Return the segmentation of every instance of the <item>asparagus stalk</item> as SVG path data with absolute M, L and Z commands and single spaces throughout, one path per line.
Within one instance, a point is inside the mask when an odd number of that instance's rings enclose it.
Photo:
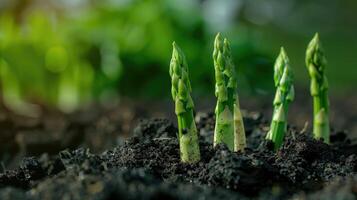
M 276 92 L 273 104 L 274 108 L 272 120 L 270 130 L 267 135 L 267 139 L 273 141 L 275 150 L 279 148 L 282 144 L 287 127 L 287 120 L 288 110 L 289 104 L 293 101 L 294 97 L 293 76 L 292 71 L 290 67 L 289 60 L 285 51 L 283 47 L 282 47 L 279 55 L 275 62 L 274 69 L 274 81 L 276 89 Z
M 309 44 L 307 48 L 306 55 L 306 64 L 311 80 L 310 91 L 313 98 L 313 108 L 314 112 L 313 125 L 313 133 L 315 138 L 318 139 L 323 138 L 324 142 L 329 143 L 330 128 L 329 127 L 329 110 L 328 87 L 328 83 L 327 78 L 325 75 L 326 58 L 325 57 L 320 42 L 318 33 L 316 33 L 314 37 Z
M 226 144 L 229 149 L 233 151 L 245 150 L 244 149 L 246 145 L 244 127 L 241 113 L 240 112 L 238 97 L 236 90 L 237 88 L 237 84 L 235 75 L 234 66 L 231 56 L 230 46 L 226 38 L 223 40 L 219 32 L 215 38 L 214 47 L 213 58 L 215 70 L 215 77 L 216 81 L 215 90 L 215 94 L 217 98 L 217 102 L 215 110 L 216 120 L 214 136 L 214 146 L 221 143 Z
M 187 163 L 194 163 L 200 161 L 200 154 L 198 140 L 197 129 L 194 120 L 193 111 L 194 107 L 192 99 L 190 95 L 191 87 L 188 75 L 188 67 L 186 59 L 183 53 L 174 41 L 173 45 L 173 49 L 172 58 L 170 64 L 170 73 L 172 86 L 171 89 L 172 97 L 175 102 L 175 112 L 177 116 L 178 122 L 178 135 L 180 150 L 181 161 Z

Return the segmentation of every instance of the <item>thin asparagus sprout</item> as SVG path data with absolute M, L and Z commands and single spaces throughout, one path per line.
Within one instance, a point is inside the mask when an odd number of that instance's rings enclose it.
M 282 47 L 279 55 L 275 62 L 274 69 L 274 81 L 276 89 L 276 92 L 273 104 L 274 108 L 272 120 L 270 128 L 266 138 L 274 143 L 275 150 L 277 150 L 282 144 L 287 127 L 287 122 L 288 110 L 289 104 L 293 101 L 294 97 L 293 75 L 292 72 L 287 55 L 283 47 Z
M 194 105 L 192 99 L 190 95 L 191 89 L 188 73 L 188 67 L 186 59 L 182 51 L 174 41 L 173 45 L 173 49 L 172 58 L 170 64 L 170 73 L 172 86 L 171 89 L 172 97 L 175 102 L 175 112 L 177 116 L 178 122 L 178 136 L 180 148 L 180 153 L 181 161 L 187 163 L 194 163 L 200 161 L 200 154 L 198 140 L 197 130 L 194 119 L 193 113 Z
M 238 95 L 236 91 L 237 87 L 237 83 L 235 75 L 234 66 L 231 55 L 230 45 L 225 37 L 224 41 L 219 32 L 215 39 L 213 57 L 215 72 L 216 85 L 215 86 L 215 94 L 217 98 L 217 102 L 215 110 L 216 120 L 214 136 L 214 146 L 221 143 L 226 144 L 229 149 L 233 151 L 242 151 L 246 146 L 246 141 L 243 121 L 239 106 Z
M 327 78 L 325 75 L 325 67 L 327 62 L 322 49 L 318 33 L 316 33 L 314 37 L 309 44 L 307 48 L 306 55 L 306 64 L 311 80 L 310 91 L 313 98 L 313 108 L 314 112 L 313 125 L 313 133 L 315 138 L 318 139 L 322 138 L 324 142 L 329 143 L 330 132 L 329 123 L 329 110 L 328 87 L 328 83 Z

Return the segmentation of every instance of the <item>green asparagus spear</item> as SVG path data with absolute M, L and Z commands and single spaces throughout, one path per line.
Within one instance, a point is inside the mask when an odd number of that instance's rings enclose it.
M 244 150 L 246 144 L 244 127 L 241 113 L 240 113 L 238 97 L 236 90 L 237 88 L 237 83 L 235 75 L 234 66 L 231 56 L 230 46 L 227 40 L 222 38 L 219 32 L 215 38 L 214 47 L 213 58 L 215 70 L 215 77 L 216 81 L 215 90 L 215 94 L 217 98 L 217 102 L 215 112 L 216 118 L 216 122 L 214 136 L 214 145 L 221 143 L 226 144 L 229 149 L 233 151 Z
M 188 75 L 188 67 L 186 59 L 182 51 L 174 41 L 173 45 L 173 49 L 172 58 L 170 64 L 170 73 L 172 86 L 171 89 L 172 97 L 175 102 L 175 112 L 177 116 L 178 122 L 178 135 L 180 150 L 181 161 L 187 163 L 194 163 L 200 161 L 200 154 L 198 140 L 197 130 L 194 119 L 193 113 L 194 105 L 192 99 L 190 95 L 191 87 Z
M 287 120 L 288 110 L 289 104 L 293 101 L 294 97 L 293 76 L 292 71 L 290 67 L 289 60 L 283 47 L 282 47 L 279 55 L 275 62 L 274 69 L 274 81 L 276 89 L 276 92 L 273 104 L 274 108 L 272 120 L 270 130 L 267 135 L 267 139 L 273 141 L 275 150 L 279 148 L 282 144 L 287 127 Z
M 329 123 L 329 110 L 328 87 L 328 82 L 325 73 L 326 60 L 319 39 L 318 33 L 316 33 L 314 37 L 309 44 L 307 48 L 306 55 L 306 64 L 311 80 L 310 91 L 313 98 L 314 117 L 313 120 L 313 131 L 314 137 L 318 139 L 323 138 L 324 142 L 329 143 L 330 132 Z

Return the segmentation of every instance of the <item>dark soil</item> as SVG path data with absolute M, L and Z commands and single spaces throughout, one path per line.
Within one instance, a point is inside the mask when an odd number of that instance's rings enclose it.
M 115 148 L 99 154 L 91 154 L 88 149 L 80 148 L 73 151 L 65 150 L 54 156 L 43 154 L 41 156 L 24 158 L 19 167 L 13 170 L 4 170 L 0 175 L 0 199 L 132 199 L 307 199 L 357 199 L 357 147 L 348 138 L 344 132 L 334 133 L 331 137 L 332 144 L 328 145 L 311 138 L 309 133 L 290 128 L 283 146 L 278 152 L 271 151 L 271 145 L 264 140 L 268 125 L 262 116 L 257 113 L 247 113 L 244 119 L 247 135 L 248 148 L 243 152 L 230 152 L 224 145 L 212 148 L 214 119 L 212 114 L 198 113 L 196 119 L 200 135 L 201 161 L 196 164 L 184 164 L 180 162 L 175 126 L 169 121 L 164 119 L 154 119 L 142 120 L 134 130 L 134 136 Z M 71 125 L 81 130 L 81 123 Z

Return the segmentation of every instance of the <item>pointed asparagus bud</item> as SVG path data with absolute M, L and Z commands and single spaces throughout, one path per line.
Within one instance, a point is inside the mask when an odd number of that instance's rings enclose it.
M 288 57 L 283 47 L 282 47 L 279 55 L 275 62 L 274 69 L 274 81 L 276 88 L 276 92 L 275 97 L 273 103 L 274 108 L 272 120 L 270 128 L 266 138 L 274 143 L 274 148 L 278 149 L 282 144 L 287 127 L 287 121 L 288 109 L 289 105 L 294 99 L 293 73 L 290 66 Z
M 175 102 L 175 112 L 177 116 L 178 122 L 178 129 L 179 133 L 178 136 L 180 148 L 180 155 L 182 162 L 189 163 L 194 163 L 200 161 L 200 154 L 198 140 L 197 129 L 194 121 L 193 112 L 194 107 L 192 99 L 190 95 L 191 87 L 188 75 L 188 68 L 186 59 L 182 51 L 174 41 L 173 46 L 173 50 L 169 73 L 170 73 L 172 86 L 171 89 L 172 97 Z
M 246 143 L 243 121 L 239 106 L 238 96 L 236 90 L 237 88 L 237 84 L 234 66 L 231 54 L 230 44 L 227 39 L 223 39 L 219 32 L 216 36 L 214 43 L 213 59 L 215 71 L 216 84 L 215 85 L 215 94 L 217 98 L 217 102 L 215 111 L 216 119 L 214 138 L 214 146 L 223 142 L 231 151 L 243 151 Z
M 329 121 L 329 110 L 328 87 L 328 83 L 327 78 L 325 74 L 325 68 L 327 62 L 320 42 L 318 33 L 317 32 L 310 42 L 307 48 L 306 53 L 306 66 L 308 70 L 310 77 L 311 84 L 310 87 L 310 92 L 313 99 L 314 115 L 313 132 L 315 139 L 319 139 L 323 138 L 324 142 L 329 143 L 330 134 Z

